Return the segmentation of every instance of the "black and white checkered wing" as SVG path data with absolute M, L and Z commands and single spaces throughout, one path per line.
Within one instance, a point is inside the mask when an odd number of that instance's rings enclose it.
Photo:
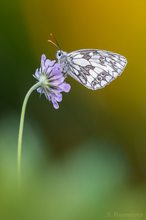
M 82 49 L 84 50 L 80 50 L 72 52 L 67 55 L 68 71 L 67 73 L 83 85 L 88 88 L 94 90 L 100 89 L 106 86 L 107 85 L 115 79 L 122 73 L 126 66 L 127 62 L 126 58 L 121 55 L 115 53 L 102 50 Z

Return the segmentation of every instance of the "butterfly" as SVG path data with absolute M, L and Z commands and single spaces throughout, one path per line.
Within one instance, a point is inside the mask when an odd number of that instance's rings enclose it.
M 75 51 L 69 53 L 65 52 L 60 49 L 59 49 L 56 54 L 56 59 L 57 57 L 58 62 L 61 66 L 64 76 L 70 75 L 72 77 L 84 86 L 88 88 L 88 89 L 95 90 L 103 88 L 110 83 L 119 76 L 121 75 L 121 74 L 124 70 L 127 64 L 127 59 L 123 56 L 119 54 L 116 53 L 103 50 L 93 49 L 83 49 Z M 54 44 L 54 45 L 58 47 L 58 44 L 56 44 L 50 40 L 48 41 Z

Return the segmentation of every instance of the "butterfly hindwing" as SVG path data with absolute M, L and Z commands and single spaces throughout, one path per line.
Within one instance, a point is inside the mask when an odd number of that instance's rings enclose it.
M 101 89 L 107 85 L 112 81 L 117 78 L 117 76 L 121 75 L 127 63 L 127 62 L 126 58 L 120 55 L 115 53 L 102 50 L 82 49 L 84 50 L 80 50 L 72 52 L 67 55 L 68 70 L 68 74 L 74 78 L 86 87 L 93 90 Z

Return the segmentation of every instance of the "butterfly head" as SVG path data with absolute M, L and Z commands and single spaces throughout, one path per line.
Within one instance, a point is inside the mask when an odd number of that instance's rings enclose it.
M 56 58 L 59 60 L 66 58 L 67 54 L 67 53 L 61 50 L 58 50 L 56 54 Z

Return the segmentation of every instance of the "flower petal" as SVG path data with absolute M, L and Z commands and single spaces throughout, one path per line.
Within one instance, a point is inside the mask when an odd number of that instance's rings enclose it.
M 37 92 L 41 94 L 45 92 L 44 91 L 42 87 L 38 87 L 40 88 L 37 88 Z
M 50 81 L 56 80 L 60 78 L 63 78 L 63 81 L 65 79 L 62 73 L 58 74 L 50 74 Z
M 51 100 L 54 108 L 57 109 L 59 109 L 59 104 L 57 102 L 55 98 L 52 98 Z
M 61 90 L 62 88 L 62 91 L 66 92 L 66 93 L 70 91 L 71 87 L 70 84 L 63 82 L 65 83 L 60 84 L 59 87 Z
M 41 64 L 42 72 L 46 71 L 45 70 L 45 66 L 46 56 L 43 54 L 41 58 Z
M 61 102 L 62 100 L 62 94 L 60 93 L 56 94 L 58 93 L 51 93 L 51 97 L 57 101 L 57 102 Z
M 51 101 L 51 97 L 50 94 L 46 93 L 48 94 L 45 93 L 46 98 L 50 101 Z
M 36 71 L 34 75 L 35 78 L 39 79 L 39 78 L 41 74 L 41 72 L 39 68 L 37 69 L 36 70 Z
M 58 86 L 64 82 L 64 78 L 61 77 L 55 80 L 51 80 L 49 83 L 50 87 L 55 87 L 53 86 L 58 87 L 60 87 Z M 56 87 L 56 89 L 57 89 L 57 88 Z
M 49 66 L 52 67 L 53 67 L 56 61 L 57 60 L 52 60 L 52 61 L 48 59 L 47 63 L 49 60 Z
M 62 95 L 61 93 L 59 97 L 59 94 L 56 98 L 57 102 L 61 102 L 62 100 Z
M 61 71 L 62 71 L 60 66 L 57 62 L 54 66 L 54 67 L 52 71 L 53 75 L 59 75 L 57 74 L 61 75 L 59 74 L 63 75 Z
M 56 61 L 54 61 L 56 60 L 52 61 L 48 59 L 46 59 L 45 63 L 45 67 L 48 68 L 49 67 L 53 67 L 53 65 L 54 65 Z

